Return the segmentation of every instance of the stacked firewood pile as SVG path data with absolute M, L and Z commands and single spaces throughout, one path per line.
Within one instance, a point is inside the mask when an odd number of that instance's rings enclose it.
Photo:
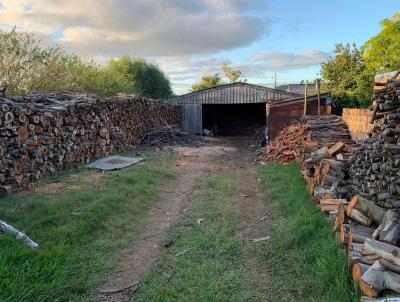
M 291 125 L 284 129 L 267 145 L 263 158 L 263 162 L 274 161 L 278 161 L 282 163 L 288 163 L 295 159 L 299 158 L 303 155 L 304 142 L 307 141 L 307 148 L 313 147 L 314 149 L 320 147 L 325 146 L 329 148 L 336 144 L 340 140 L 344 145 L 339 156 L 342 159 L 347 159 L 351 153 L 353 149 L 357 147 L 351 139 L 347 127 L 340 117 L 330 115 L 328 116 L 306 116 L 299 122 Z
M 354 280 L 365 296 L 360 301 L 382 301 L 373 298 L 390 296 L 400 300 L 400 204 L 400 155 L 400 104 L 398 100 L 400 81 L 388 80 L 387 93 L 381 88 L 376 95 L 373 112 L 374 116 L 374 129 L 370 136 L 361 147 L 353 143 L 344 129 L 339 118 L 334 118 L 329 122 L 330 126 L 325 125 L 330 118 L 312 118 L 307 121 L 306 135 L 297 124 L 284 130 L 273 142 L 276 154 L 294 147 L 301 150 L 297 158 L 301 164 L 301 171 L 313 200 L 322 212 L 329 214 L 329 219 L 334 221 L 334 229 L 339 245 L 345 249 Z M 288 148 L 285 144 L 285 133 L 289 138 Z M 289 161 L 283 157 L 283 162 Z M 301 143 L 295 141 L 303 139 Z
M 19 187 L 27 187 L 34 191 L 33 182 L 48 173 L 85 163 L 96 157 L 107 155 L 115 150 L 125 150 L 127 146 L 137 144 L 146 129 L 165 123 L 179 125 L 181 117 L 180 107 L 154 101 L 136 96 L 126 97 L 99 98 L 93 95 L 76 95 L 65 93 L 49 93 L 17 97 L 0 97 L 0 195 Z
M 353 277 L 360 287 L 363 293 L 370 297 L 377 297 L 389 291 L 400 293 L 400 155 L 400 104 L 399 100 L 400 86 L 399 72 L 378 76 L 375 89 L 375 97 L 372 112 L 373 129 L 369 137 L 351 159 L 348 164 L 347 171 L 349 176 L 347 180 L 348 185 L 350 202 L 344 204 L 338 209 L 337 222 L 338 232 L 348 251 L 349 261 L 353 268 Z
M 142 137 L 140 141 L 140 145 L 145 145 L 161 147 L 165 146 L 174 145 L 179 145 L 190 144 L 193 140 L 193 136 L 181 130 L 180 128 L 169 125 L 158 125 L 154 127 L 147 130 Z
M 274 139 L 274 140 L 267 145 L 264 153 L 262 158 L 263 162 L 278 161 L 285 164 L 290 162 L 296 159 L 301 155 L 302 143 L 310 139 L 310 135 L 309 126 L 305 123 L 296 123 L 282 130 Z
M 398 246 L 400 238 L 400 212 L 394 208 L 388 209 L 381 207 L 371 199 L 362 193 L 354 195 L 349 191 L 348 183 L 349 173 L 347 166 L 350 163 L 339 156 L 345 144 L 343 142 L 339 142 L 330 148 L 324 147 L 316 150 L 316 145 L 309 142 L 304 142 L 304 159 L 302 163 L 302 171 L 309 191 L 321 211 L 329 214 L 329 218 L 334 221 L 334 229 L 338 243 L 345 249 L 348 257 L 349 268 L 352 270 L 353 278 L 365 295 L 369 297 L 377 297 L 385 295 L 387 291 L 394 291 L 400 294 L 400 250 Z M 355 158 L 364 151 L 356 152 Z M 353 174 L 350 170 L 350 179 Z M 368 173 L 363 176 L 368 178 Z M 367 297 L 361 300 L 366 301 Z

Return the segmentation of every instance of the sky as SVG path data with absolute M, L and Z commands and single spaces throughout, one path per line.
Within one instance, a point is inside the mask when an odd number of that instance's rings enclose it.
M 160 66 L 169 78 L 176 95 L 189 92 L 191 85 L 205 74 L 222 74 L 223 63 L 242 71 L 243 77 L 250 83 L 273 87 L 275 72 L 278 85 L 293 83 L 298 83 L 302 80 L 313 80 L 319 76 L 320 66 L 332 53 L 335 43 L 355 43 L 359 46 L 380 31 L 380 20 L 391 16 L 400 9 L 400 0 L 301 0 L 111 0 L 0 0 L 0 29 L 16 28 L 22 31 L 33 31 L 39 35 L 45 44 L 59 43 L 67 50 L 89 58 L 93 58 L 101 64 L 106 64 L 109 60 L 127 54 L 134 58 L 144 58 Z

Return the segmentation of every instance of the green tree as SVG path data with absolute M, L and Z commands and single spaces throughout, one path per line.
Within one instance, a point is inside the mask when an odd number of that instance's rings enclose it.
M 340 114 L 343 107 L 357 107 L 361 106 L 366 107 L 370 105 L 372 92 L 373 74 L 371 79 L 371 70 L 368 69 L 363 59 L 363 51 L 357 48 L 355 44 L 351 45 L 336 44 L 333 57 L 328 58 L 327 62 L 321 64 L 321 74 L 324 82 L 324 86 L 332 93 L 333 99 L 336 106 L 334 112 Z
M 18 33 L 15 28 L 9 32 L 5 31 L 0 31 L 0 85 L 7 85 L 7 94 L 13 94 L 28 93 L 32 88 L 32 84 L 38 82 L 41 76 L 45 71 L 47 65 L 52 59 L 60 54 L 60 49 L 56 47 L 44 49 L 41 47 L 40 42 L 33 34 L 27 33 Z
M 321 63 L 321 74 L 329 90 L 333 93 L 346 93 L 354 91 L 357 87 L 357 76 L 364 71 L 365 65 L 362 59 L 362 53 L 355 45 L 346 44 L 348 45 L 338 44 L 335 45 L 334 56 L 329 58 L 326 63 Z
M 90 92 L 98 94 L 102 96 L 109 96 L 120 92 L 129 93 L 133 92 L 131 86 L 124 76 L 107 68 L 101 66 L 93 61 L 88 61 L 82 60 L 78 55 L 66 53 L 60 46 L 52 47 L 43 47 L 40 40 L 36 38 L 33 34 L 22 32 L 18 32 L 14 29 L 8 32 L 6 31 L 0 31 L 0 85 L 7 85 L 7 95 L 24 94 L 34 91 L 45 91 L 66 90 L 74 92 Z
M 381 30 L 378 34 L 367 41 L 363 46 L 365 54 L 364 59 L 368 67 L 369 68 L 377 72 L 386 72 L 400 69 L 400 12 L 396 12 L 391 18 L 381 21 Z
M 156 65 L 150 63 L 142 59 L 137 59 L 133 60 L 128 56 L 124 56 L 117 60 L 112 60 L 109 65 L 110 72 L 116 72 L 124 76 L 129 81 L 131 88 L 136 94 L 156 99 L 164 99 L 170 97 L 172 93 L 170 82 L 162 70 Z
M 238 70 L 234 71 L 231 67 L 226 64 L 224 64 L 222 68 L 225 75 L 228 79 L 229 79 L 230 83 L 236 82 L 242 75 L 242 72 Z
M 210 88 L 224 84 L 219 74 L 214 74 L 216 75 L 204 75 L 199 81 L 192 85 L 192 90 L 193 92 L 198 91 L 205 89 Z

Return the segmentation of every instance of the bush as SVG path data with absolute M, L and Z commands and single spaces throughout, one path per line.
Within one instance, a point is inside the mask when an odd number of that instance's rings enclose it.
M 128 56 L 124 56 L 117 60 L 112 60 L 109 65 L 109 70 L 123 76 L 127 81 L 134 92 L 139 95 L 156 99 L 166 99 L 173 95 L 169 80 L 161 69 L 156 65 L 148 62 L 142 59 L 137 59 L 133 60 Z
M 333 110 L 333 114 L 340 115 L 342 114 L 343 108 L 356 108 L 360 107 L 360 104 L 357 97 L 348 93 L 343 92 L 345 93 L 337 93 L 332 95 L 333 103 L 334 103 Z

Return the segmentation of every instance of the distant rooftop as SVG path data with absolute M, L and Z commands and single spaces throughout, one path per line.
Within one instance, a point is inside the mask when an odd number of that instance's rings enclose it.
M 277 89 L 298 94 L 304 95 L 305 89 L 305 84 L 288 84 L 284 85 L 280 85 L 275 89 Z M 315 83 L 309 83 L 307 89 L 307 95 L 316 95 L 317 93 L 317 89 Z M 326 91 L 322 89 L 321 88 L 321 93 L 325 93 Z

